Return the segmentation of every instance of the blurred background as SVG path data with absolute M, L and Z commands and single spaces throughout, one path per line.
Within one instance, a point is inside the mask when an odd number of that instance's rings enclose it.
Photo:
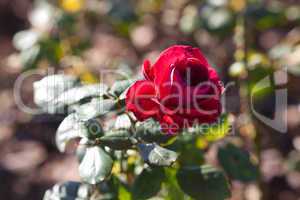
M 0 176 L 0 199 L 11 200 L 41 200 L 45 191 L 55 183 L 67 180 L 78 180 L 77 162 L 73 155 L 60 154 L 56 148 L 54 139 L 55 131 L 64 116 L 39 115 L 35 116 L 21 111 L 15 103 L 13 92 L 14 84 L 19 75 L 36 69 L 43 70 L 50 68 L 57 72 L 62 71 L 79 76 L 82 82 L 92 83 L 98 81 L 101 69 L 115 69 L 132 75 L 139 72 L 142 61 L 147 58 L 154 62 L 161 51 L 171 45 L 178 44 L 186 44 L 199 47 L 207 57 L 211 65 L 217 69 L 224 84 L 234 81 L 235 85 L 226 90 L 225 111 L 230 113 L 234 122 L 232 134 L 227 139 L 247 150 L 259 164 L 260 175 L 257 181 L 245 183 L 239 180 L 232 180 L 232 200 L 246 199 L 251 200 L 263 199 L 274 200 L 300 200 L 300 91 L 298 87 L 300 83 L 300 1 L 294 0 L 81 0 L 0 0 Z M 288 89 L 287 123 L 288 131 L 284 134 L 277 132 L 252 116 L 249 106 L 249 94 L 256 82 L 267 76 L 274 77 L 273 72 L 283 68 L 287 71 L 288 82 L 280 87 Z M 254 101 L 254 106 L 256 111 L 270 118 L 274 117 L 275 94 L 275 85 L 259 92 Z M 21 85 L 21 100 L 30 107 L 34 107 L 32 83 L 42 76 L 30 76 Z M 215 162 L 216 150 L 213 144 L 208 150 L 204 141 L 198 143 L 198 149 L 205 149 L 207 162 Z

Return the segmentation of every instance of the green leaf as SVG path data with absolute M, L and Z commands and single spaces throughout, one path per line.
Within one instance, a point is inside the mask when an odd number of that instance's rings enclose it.
M 83 184 L 78 182 L 69 181 L 67 182 L 54 185 L 51 189 L 47 190 L 44 195 L 43 200 L 84 200 L 89 199 L 92 193 L 92 188 L 91 186 L 87 184 Z
M 82 126 L 84 136 L 90 139 L 94 139 L 99 138 L 102 136 L 103 136 L 104 132 L 102 127 L 100 123 L 95 119 L 91 119 L 89 120 L 84 122 L 80 122 L 83 123 L 83 128 Z
M 116 120 L 115 123 L 114 128 L 117 129 L 127 129 L 131 128 L 131 126 L 132 124 L 130 119 L 128 115 L 126 114 L 121 114 L 123 115 L 119 115 Z
M 63 12 L 59 15 L 57 16 L 56 21 L 56 25 L 59 30 L 63 30 L 64 32 L 64 34 L 73 35 L 75 34 L 76 28 L 76 15 L 70 14 L 72 13 Z
M 54 113 L 56 110 L 51 109 L 50 103 L 63 92 L 72 88 L 79 84 L 78 80 L 76 77 L 69 75 L 59 74 L 55 74 L 57 75 L 51 75 L 33 83 L 34 91 L 34 102 L 39 106 L 45 110 L 51 112 L 49 113 Z
M 111 175 L 108 180 L 103 181 L 96 185 L 96 194 L 94 197 L 96 196 L 96 198 L 91 198 L 94 200 L 117 200 L 118 198 L 118 192 L 120 180 L 119 182 L 118 178 L 113 175 Z
M 178 170 L 177 175 L 177 180 L 179 185 L 184 192 L 193 198 L 200 200 L 207 200 L 205 199 L 214 200 L 223 200 L 230 197 L 230 192 L 229 185 L 223 173 L 213 167 L 208 165 L 206 165 L 199 167 L 192 167 L 182 168 Z
M 258 174 L 258 168 L 251 162 L 250 158 L 249 153 L 240 149 L 232 144 L 227 144 L 226 146 L 222 147 L 219 148 L 218 155 L 218 159 L 220 163 L 229 176 L 233 178 L 234 179 L 246 182 L 253 181 L 257 180 Z
M 78 123 L 76 116 L 73 112 L 72 114 L 68 115 L 61 123 L 58 128 L 56 132 L 56 144 L 60 152 L 64 152 L 66 149 L 67 144 L 73 139 L 78 138 L 83 136 L 83 134 L 81 132 L 82 130 L 79 124 Z
M 56 144 L 58 148 L 61 152 L 64 152 L 68 143 L 69 142 L 73 139 L 80 137 L 85 137 L 90 139 L 94 139 L 102 136 L 103 135 L 103 131 L 102 127 L 97 120 L 93 119 L 83 122 L 79 121 L 77 116 L 76 113 L 72 113 L 66 117 L 59 126 L 56 133 Z
M 132 148 L 132 147 L 136 142 L 136 140 L 132 137 L 130 131 L 125 129 L 121 129 L 119 130 L 112 130 L 108 131 L 105 135 L 100 138 L 99 139 L 101 145 L 107 146 L 115 150 L 119 150 Z
M 80 121 L 86 121 L 90 119 L 104 115 L 110 111 L 114 110 L 116 107 L 116 101 L 109 99 L 94 98 L 91 102 L 81 105 L 76 112 Z
M 89 84 L 91 85 L 87 85 L 79 87 L 73 88 L 64 92 L 61 94 L 51 102 L 52 105 L 56 107 L 62 107 L 73 104 L 77 103 L 86 98 L 93 97 L 102 96 L 107 92 L 108 88 L 109 87 L 103 84 Z
M 119 185 L 118 196 L 118 200 L 130 200 L 132 199 L 130 191 L 123 185 L 121 184 Z
M 90 184 L 95 184 L 100 182 L 104 180 L 110 175 L 112 168 L 113 164 L 113 160 L 112 159 L 102 148 L 95 146 L 93 147 L 88 147 L 79 167 L 79 175 L 81 176 L 82 180 Z
M 195 134 L 200 135 L 200 136 L 205 138 L 207 141 L 212 142 L 220 139 L 225 137 L 227 135 L 231 128 L 231 126 L 228 119 L 228 115 L 227 114 L 223 114 L 215 123 L 211 124 L 199 125 L 195 127 L 194 127 L 190 129 L 188 134 Z
M 120 96 L 134 81 L 135 80 L 129 79 L 126 80 L 116 81 L 112 86 L 109 92 L 111 94 L 116 96 Z
M 176 176 L 177 170 L 173 168 L 165 168 L 166 180 L 167 195 L 166 200 L 183 200 L 185 199 L 185 195 L 181 189 L 180 188 L 177 182 Z
M 62 47 L 60 39 L 56 37 L 48 37 L 40 40 L 39 43 L 41 50 L 41 57 L 51 63 L 55 65 L 59 63 L 64 53 L 63 47 Z
M 197 138 L 200 136 L 193 134 L 182 134 L 177 137 L 175 142 L 174 142 L 166 147 L 169 149 L 177 152 L 181 152 L 178 158 L 178 163 L 182 166 L 194 166 L 194 165 L 198 166 L 204 163 L 204 152 L 196 146 Z
M 204 152 L 196 147 L 194 143 L 185 143 L 187 144 L 182 144 L 182 149 L 181 147 L 180 154 L 178 160 L 181 166 L 191 166 L 196 165 L 198 166 L 204 163 Z
M 161 187 L 161 185 L 165 177 L 164 171 L 163 168 L 155 168 L 149 169 L 151 168 L 145 168 L 140 175 L 138 175 L 133 185 L 132 191 L 133 199 L 136 200 L 144 200 L 150 198 L 154 196 L 160 191 Z
M 161 128 L 159 123 L 153 119 L 148 119 L 147 121 L 141 122 L 136 123 L 136 128 L 135 137 L 139 138 L 146 142 L 150 143 L 154 142 L 159 143 L 165 143 L 172 138 L 174 138 L 174 136 L 167 134 L 162 133 Z
M 146 162 L 149 164 L 159 166 L 169 166 L 173 164 L 176 160 L 178 156 L 176 152 L 166 149 L 154 143 L 150 143 L 152 144 L 138 144 L 138 148 L 141 155 L 145 162 Z

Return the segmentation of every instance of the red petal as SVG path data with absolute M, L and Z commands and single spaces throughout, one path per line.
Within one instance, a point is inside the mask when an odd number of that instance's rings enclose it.
M 192 46 L 179 45 L 175 45 L 168 48 L 161 53 L 158 59 L 154 65 L 153 64 L 154 72 L 155 74 L 161 72 L 162 68 L 164 68 L 168 67 L 172 64 L 173 64 L 178 60 L 182 60 L 188 58 L 197 58 L 200 62 L 203 65 L 208 66 L 208 63 L 204 56 L 202 54 L 200 50 L 201 49 L 190 47 Z
M 172 116 L 168 115 L 162 115 L 164 116 L 160 119 L 160 123 L 162 131 L 168 134 L 173 134 L 171 135 L 178 133 L 180 129 L 181 130 L 183 126 L 183 122 L 180 117 L 179 117 L 175 115 Z
M 178 112 L 180 116 L 189 121 L 192 122 L 195 120 L 199 123 L 211 123 L 217 120 L 221 112 L 222 108 L 220 101 L 218 99 L 210 98 L 212 99 L 207 99 L 203 100 L 197 105 L 191 105 L 194 106 L 188 109 L 182 109 Z
M 151 64 L 149 60 L 145 60 L 143 64 L 143 69 L 142 67 L 143 74 L 146 80 L 154 81 L 153 80 L 154 78 L 153 73 L 151 68 Z
M 127 110 L 133 112 L 137 118 L 138 120 L 142 121 L 148 118 L 155 116 L 159 111 L 159 105 L 152 99 L 156 98 L 156 92 L 155 87 L 153 83 L 149 81 L 137 81 L 130 87 L 126 95 L 126 106 Z

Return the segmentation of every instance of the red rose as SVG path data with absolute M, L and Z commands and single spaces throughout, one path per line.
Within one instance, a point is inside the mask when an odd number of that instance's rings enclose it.
M 130 87 L 127 93 L 126 100 L 126 104 L 127 110 L 134 113 L 138 120 L 142 121 L 151 117 L 159 121 L 163 130 L 169 133 L 175 133 L 181 128 L 190 126 L 195 123 L 210 123 L 216 121 L 221 112 L 221 107 L 220 98 L 223 87 L 216 72 L 209 64 L 198 48 L 194 48 L 190 46 L 175 45 L 162 52 L 155 64 L 152 67 L 148 60 L 144 61 L 143 72 L 146 80 L 139 80 Z

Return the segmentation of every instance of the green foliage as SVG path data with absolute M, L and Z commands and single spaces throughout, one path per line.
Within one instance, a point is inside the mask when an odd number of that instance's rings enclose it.
M 95 98 L 90 101 L 90 102 L 83 104 L 78 108 L 76 112 L 79 119 L 79 120 L 86 121 L 90 119 L 104 115 L 113 110 L 117 108 L 116 107 L 117 101 L 109 99 Z
M 185 135 L 178 137 L 176 141 L 168 147 L 173 150 L 180 152 L 180 154 L 178 158 L 178 162 L 179 162 L 181 166 L 191 166 L 195 165 L 197 166 L 204 163 L 204 152 L 196 146 L 197 136 L 190 134 L 185 134 Z
M 196 126 L 192 128 L 193 129 L 186 134 L 192 133 L 196 134 L 210 142 L 216 141 L 226 136 L 229 132 L 231 128 L 231 126 L 228 120 L 228 115 L 226 114 L 222 114 L 216 122 L 211 124 L 197 125 Z
M 111 130 L 107 132 L 106 133 L 105 135 L 100 138 L 99 139 L 101 145 L 107 146 L 115 150 L 119 150 L 132 148 L 135 143 L 137 142 L 131 135 L 130 131 L 129 130 L 125 130 L 119 129 L 121 130 Z
M 133 199 L 136 200 L 145 200 L 154 196 L 160 191 L 162 182 L 163 182 L 165 176 L 163 168 L 145 168 L 137 177 L 133 185 L 132 193 L 133 195 Z
M 165 143 L 169 140 L 175 137 L 171 135 L 164 134 L 161 130 L 159 123 L 152 119 L 147 119 L 146 121 L 138 123 L 136 123 L 136 127 L 135 136 L 140 139 L 146 142 L 150 143 L 154 142 L 161 143 Z
M 117 117 L 115 121 L 114 128 L 117 129 L 130 129 L 132 126 L 132 121 L 128 115 L 129 114 L 122 114 L 118 116 Z
M 43 198 L 43 200 L 88 200 L 92 193 L 92 188 L 90 185 L 86 184 L 81 184 L 83 183 L 69 181 L 69 182 L 62 183 L 60 184 L 56 184 L 53 188 L 46 191 L 45 194 Z
M 108 88 L 109 87 L 104 84 L 91 84 L 87 85 L 78 87 L 75 87 L 71 89 L 66 91 L 61 94 L 51 102 L 51 103 L 53 107 L 62 108 L 66 106 L 69 106 L 76 103 L 81 101 L 87 98 L 98 97 L 104 96 L 106 93 Z
M 138 147 L 139 150 L 141 155 L 145 162 L 146 162 L 151 165 L 162 166 L 169 166 L 173 164 L 176 160 L 178 155 L 177 154 L 176 152 L 166 149 L 154 143 L 150 143 L 152 144 L 139 144 Z
M 273 27 L 277 27 L 282 25 L 285 21 L 286 20 L 284 14 L 285 13 L 279 12 L 277 11 L 279 10 L 267 8 L 263 5 L 254 6 L 256 5 L 254 5 L 247 9 L 247 13 L 246 13 L 249 18 L 252 18 L 253 21 L 255 21 L 255 27 L 260 30 L 264 30 L 269 29 Z
M 116 196 L 117 195 L 113 194 L 114 190 L 110 190 L 106 187 L 110 187 L 110 188 L 114 186 L 111 182 L 107 182 L 94 186 L 89 184 L 71 181 L 67 181 L 69 182 L 60 183 L 55 185 L 50 189 L 46 191 L 44 195 L 43 200 L 91 200 L 89 199 L 98 200 L 116 200 Z M 95 194 L 95 190 L 98 194 L 96 197 Z
M 61 13 L 57 18 L 56 21 L 57 28 L 60 30 L 64 30 L 64 34 L 69 35 L 74 34 L 76 30 L 76 25 L 75 27 L 76 21 L 76 14 L 65 13 Z
M 274 86 L 271 85 L 270 87 L 262 88 L 255 88 L 259 85 L 259 81 L 263 80 L 264 78 L 272 75 L 273 70 L 269 68 L 257 67 L 248 71 L 250 80 L 248 83 L 248 89 L 253 96 L 255 97 L 254 100 L 258 102 L 269 95 L 271 95 L 274 90 Z
M 109 154 L 108 154 L 100 147 L 95 146 L 93 147 L 88 147 L 84 156 L 80 163 L 79 169 L 79 173 L 83 181 L 84 181 L 90 184 L 95 184 L 102 181 L 110 175 L 113 164 L 113 161 Z
M 178 152 L 181 153 L 179 161 L 176 165 L 185 166 L 198 165 L 203 163 L 203 152 L 196 147 L 195 142 L 198 137 L 211 138 L 211 134 L 216 134 L 208 141 L 212 141 L 224 137 L 229 129 L 228 119 L 225 115 L 220 118 L 219 122 L 206 127 L 194 127 L 191 129 L 187 129 L 183 135 L 177 137 L 162 133 L 159 123 L 151 119 L 141 122 L 136 123 L 133 116 L 119 109 L 122 104 L 124 94 L 127 88 L 132 84 L 132 80 L 117 81 L 111 88 L 101 84 L 85 85 L 80 84 L 72 77 L 57 76 L 61 81 L 66 83 L 71 82 L 70 86 L 55 83 L 43 84 L 56 77 L 45 78 L 35 86 L 36 92 L 40 92 L 43 85 L 52 90 L 53 98 L 45 103 L 37 100 L 38 106 L 47 105 L 52 108 L 51 112 L 54 113 L 65 107 L 73 109 L 73 112 L 64 119 L 58 128 L 56 135 L 56 142 L 60 151 L 66 151 L 68 143 L 77 138 L 81 138 L 80 143 L 77 148 L 76 153 L 80 163 L 79 168 L 79 174 L 83 181 L 90 184 L 96 184 L 103 183 L 111 174 L 113 170 L 113 158 L 119 159 L 115 166 L 119 163 L 122 170 L 127 169 L 126 161 L 127 157 L 123 150 L 133 149 L 137 149 L 143 161 L 153 168 L 145 168 L 140 175 L 137 176 L 132 186 L 125 185 L 115 178 L 113 178 L 117 183 L 113 185 L 114 191 L 111 193 L 118 193 L 119 199 L 130 200 L 141 200 L 156 197 L 159 192 L 164 199 L 191 199 L 185 193 L 193 197 L 196 195 L 184 186 L 182 181 L 181 174 L 186 173 L 185 168 L 181 168 L 177 174 L 176 169 L 165 170 L 170 177 L 165 177 L 165 171 L 161 166 L 169 167 L 178 160 Z M 196 174 L 197 179 L 202 184 L 207 184 L 210 186 L 214 184 L 223 184 L 221 177 L 225 178 L 215 171 L 216 176 L 209 176 L 209 178 L 203 178 L 201 174 Z M 113 121 L 113 126 L 103 127 L 101 121 L 110 113 L 118 114 Z M 206 189 L 201 192 L 202 196 L 210 195 Z M 161 188 L 167 188 L 173 193 L 165 193 Z M 158 144 L 163 144 L 172 150 L 162 147 Z M 219 186 L 222 193 L 223 191 L 225 186 Z M 138 167 L 135 162 L 131 167 Z M 108 147 L 109 153 L 104 151 Z M 119 150 L 122 150 L 121 155 Z M 192 182 L 197 180 L 193 179 Z
M 183 191 L 192 197 L 200 200 L 204 199 L 217 200 L 223 200 L 230 197 L 230 192 L 229 185 L 223 173 L 220 171 L 210 166 L 207 165 L 199 167 L 194 167 L 182 168 L 177 172 L 177 180 L 179 185 Z
M 177 170 L 174 168 L 166 168 L 165 171 L 165 176 L 166 178 L 165 183 L 167 190 L 168 191 L 166 196 L 166 200 L 182 200 L 186 199 L 185 196 L 186 196 L 182 190 L 181 190 L 179 185 L 178 184 L 176 176 Z
M 60 39 L 56 37 L 52 37 L 54 38 L 49 38 L 41 40 L 39 44 L 41 49 L 40 51 L 41 55 L 41 58 L 44 58 L 48 60 L 50 64 L 57 65 L 62 57 L 63 53 L 63 51 L 62 47 L 60 43 Z
M 219 148 L 218 155 L 218 159 L 220 163 L 229 176 L 234 179 L 246 182 L 253 181 L 257 180 L 258 174 L 258 170 L 257 166 L 255 166 L 251 160 L 248 152 L 242 150 L 236 146 L 232 144 L 227 144 L 226 146 L 222 147 Z
M 130 200 L 132 199 L 130 191 L 123 185 L 121 184 L 119 185 L 118 196 L 118 200 Z
M 58 148 L 61 152 L 64 152 L 68 143 L 69 142 L 73 139 L 80 137 L 82 137 L 83 134 L 81 132 L 81 127 L 79 127 L 76 129 L 74 129 L 74 124 L 76 124 L 77 123 L 76 116 L 74 113 L 72 113 L 64 119 L 58 128 L 56 134 L 56 144 Z
M 58 128 L 56 134 L 56 142 L 58 149 L 63 153 L 66 149 L 67 144 L 73 139 L 77 138 L 81 138 L 84 137 L 92 139 L 97 138 L 103 135 L 103 131 L 101 126 L 97 120 L 93 119 L 83 122 L 78 120 L 76 113 L 72 113 L 66 117 L 62 122 Z
M 112 86 L 110 90 L 109 89 L 109 93 L 116 96 L 120 96 L 134 81 L 135 80 L 129 79 L 126 80 L 116 81 Z
M 57 112 L 56 108 L 51 106 L 52 105 L 52 101 L 65 91 L 77 86 L 78 85 L 80 85 L 78 78 L 70 75 L 56 74 L 58 75 L 51 75 L 46 77 L 39 81 L 33 83 L 34 91 L 34 102 L 42 109 L 46 112 L 53 113 Z

